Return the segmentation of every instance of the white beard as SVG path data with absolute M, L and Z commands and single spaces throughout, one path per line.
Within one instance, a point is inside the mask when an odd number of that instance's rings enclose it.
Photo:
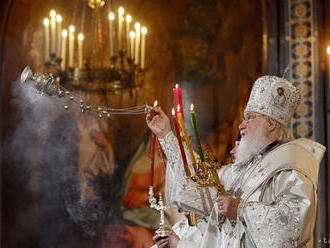
M 248 161 L 249 160 L 254 156 L 263 148 L 267 145 L 266 132 L 265 126 L 267 122 L 263 122 L 260 126 L 259 130 L 256 130 L 256 133 L 253 137 L 251 134 L 247 133 L 245 137 L 242 137 L 242 138 L 239 145 L 237 149 L 237 152 L 235 156 L 235 164 L 243 163 Z

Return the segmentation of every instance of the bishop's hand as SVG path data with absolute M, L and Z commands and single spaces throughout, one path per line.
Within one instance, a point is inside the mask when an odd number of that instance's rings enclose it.
M 164 138 L 167 133 L 171 131 L 170 123 L 169 119 L 166 115 L 161 109 L 160 107 L 152 107 L 154 108 L 150 108 L 148 112 L 146 117 L 146 121 L 148 126 L 155 135 L 159 138 Z

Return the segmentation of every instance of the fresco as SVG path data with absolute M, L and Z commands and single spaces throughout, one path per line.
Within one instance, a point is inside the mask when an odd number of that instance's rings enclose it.
M 158 226 L 159 214 L 149 207 L 147 194 L 150 181 L 150 134 L 145 123 L 145 116 L 123 116 L 102 120 L 92 115 L 83 115 L 74 111 L 65 111 L 60 103 L 48 98 L 42 98 L 27 89 L 16 87 L 14 82 L 22 68 L 28 63 L 35 71 L 43 71 L 41 50 L 42 30 L 37 28 L 41 17 L 53 6 L 57 5 L 62 12 L 70 15 L 70 3 L 66 1 L 25 1 L 12 1 L 11 12 L 9 16 L 2 63 L 3 73 L 2 78 L 4 129 L 4 142 L 6 149 L 2 164 L 3 178 L 2 198 L 4 202 L 2 210 L 2 224 L 5 228 L 2 243 L 4 247 L 150 247 L 154 230 Z M 191 103 L 195 104 L 202 143 L 209 146 L 218 160 L 226 164 L 230 161 L 228 153 L 238 132 L 237 127 L 242 117 L 242 112 L 253 81 L 260 74 L 261 58 L 261 9 L 258 1 L 174 0 L 151 1 L 147 0 L 122 1 L 114 2 L 132 10 L 139 19 L 148 24 L 150 31 L 147 60 L 148 69 L 142 88 L 134 92 L 133 99 L 128 92 L 116 95 L 104 92 L 76 91 L 83 97 L 97 104 L 118 107 L 126 107 L 152 103 L 156 98 L 166 113 L 170 114 L 172 106 L 172 88 L 178 82 L 183 89 L 184 111 L 189 118 L 189 107 Z M 156 193 L 164 189 L 164 166 L 158 154 L 156 158 L 155 181 Z M 187 130 L 192 134 L 190 122 L 186 117 Z M 41 10 L 36 14 L 36 8 Z

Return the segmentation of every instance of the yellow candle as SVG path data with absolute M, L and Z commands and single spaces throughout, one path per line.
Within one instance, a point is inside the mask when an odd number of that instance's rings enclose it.
M 145 67 L 145 53 L 146 39 L 147 29 L 146 27 L 142 27 L 141 32 L 142 36 L 141 37 L 141 69 L 144 69 Z
M 113 12 L 110 12 L 108 16 L 109 20 L 109 28 L 110 44 L 110 57 L 113 57 L 114 55 L 114 39 L 113 28 L 115 16 Z
M 57 15 L 56 18 L 56 23 L 57 21 L 56 28 L 56 53 L 57 57 L 60 57 L 61 55 L 61 37 L 62 31 L 61 29 L 62 17 L 61 15 Z
M 83 67 L 83 45 L 84 35 L 80 33 L 78 36 L 78 67 L 81 68 Z
M 49 61 L 49 19 L 47 18 L 45 18 L 43 23 L 44 25 L 44 37 L 45 37 L 44 41 L 45 43 L 44 48 L 45 48 L 44 52 L 45 58 L 44 56 L 45 62 Z
M 124 8 L 120 7 L 119 6 L 118 12 L 119 16 L 118 14 L 118 42 L 119 50 L 122 50 L 123 48 L 122 40 L 123 26 L 123 20 L 124 20 L 123 16 L 124 12 Z
M 126 42 L 127 56 L 130 57 L 130 24 L 132 20 L 132 17 L 130 15 L 126 15 Z
M 134 59 L 134 55 L 135 41 L 135 33 L 136 32 L 132 31 L 130 33 L 130 46 L 131 54 L 130 52 L 131 56 L 131 59 Z
M 139 64 L 139 60 L 140 56 L 139 57 L 140 47 L 140 25 L 139 23 L 135 23 L 135 31 L 136 29 L 135 34 L 135 64 Z
M 194 170 L 197 175 L 197 168 L 196 161 L 193 150 L 191 144 L 190 138 L 188 135 L 188 134 L 182 115 L 182 113 L 180 113 L 180 105 L 178 105 L 178 112 L 177 110 L 178 121 L 180 125 L 183 137 L 184 137 L 184 141 L 188 149 L 191 159 Z
M 51 18 L 50 22 L 51 30 L 51 39 L 50 37 L 51 45 L 51 53 L 55 53 L 56 52 L 55 48 L 56 40 L 56 14 L 55 10 L 51 10 L 50 13 Z
M 74 67 L 74 38 L 75 40 L 74 35 L 75 30 L 74 26 L 71 25 L 69 28 L 69 62 L 68 66 L 70 67 Z
M 66 69 L 66 51 L 67 45 L 66 47 L 67 40 L 67 36 L 68 34 L 66 29 L 65 28 L 62 32 L 62 38 L 61 55 L 62 60 L 61 65 L 61 67 L 63 71 Z

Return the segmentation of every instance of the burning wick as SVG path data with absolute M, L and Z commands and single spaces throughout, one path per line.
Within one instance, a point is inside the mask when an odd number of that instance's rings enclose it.
M 153 106 L 156 107 L 158 105 L 158 101 L 156 99 Z

